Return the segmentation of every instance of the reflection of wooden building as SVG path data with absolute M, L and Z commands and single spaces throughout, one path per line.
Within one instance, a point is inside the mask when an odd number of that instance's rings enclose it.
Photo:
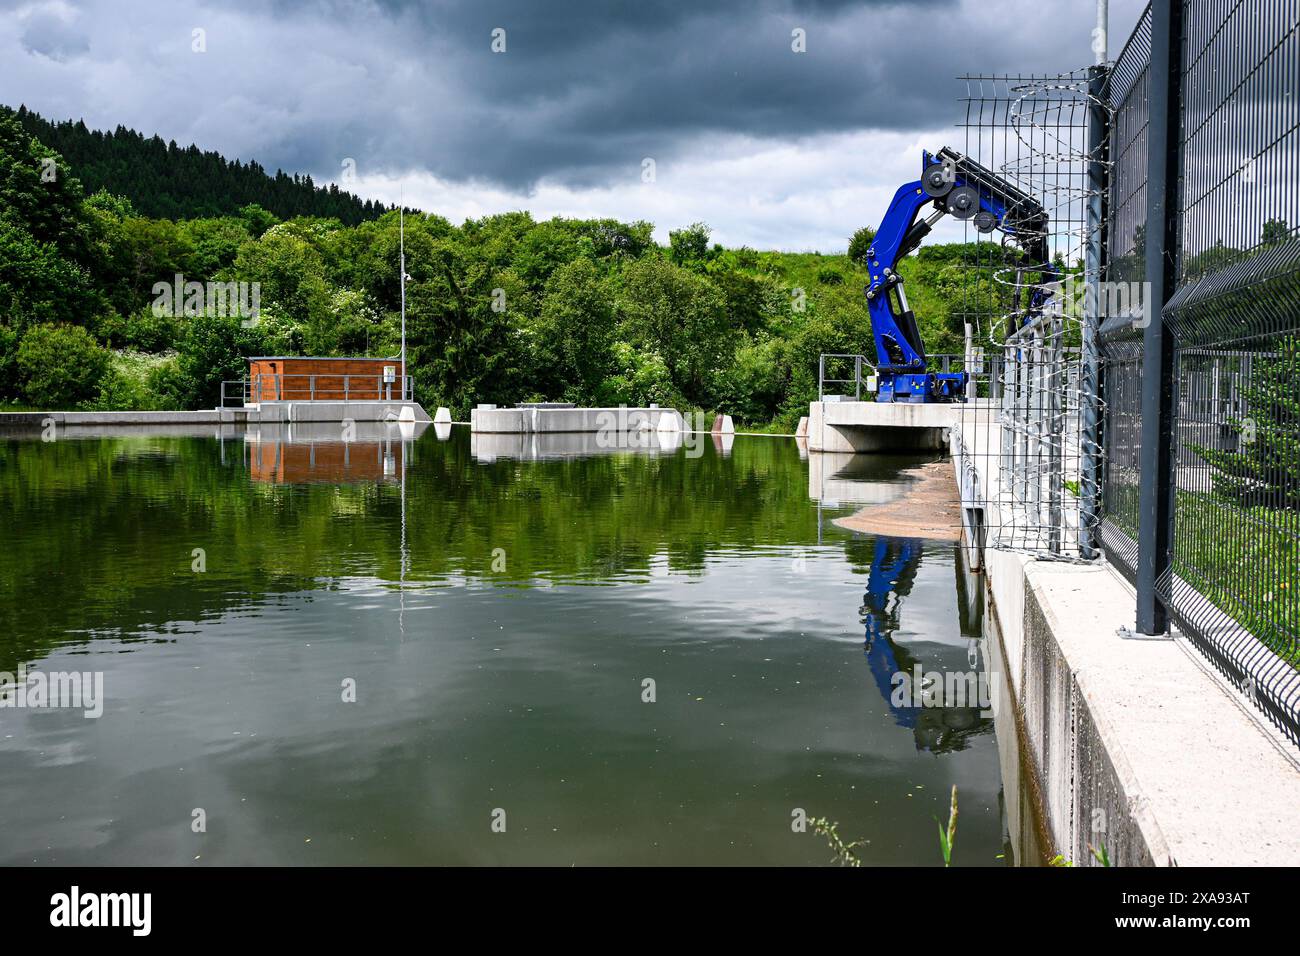
M 357 401 L 402 400 L 410 396 L 402 394 L 404 378 L 399 359 L 280 356 L 262 356 L 249 358 L 248 401 L 255 403 L 278 401 Z
M 266 427 L 247 433 L 245 442 L 247 466 L 251 480 L 272 483 L 331 483 L 372 482 L 401 479 L 407 441 L 414 437 L 414 427 L 407 425 L 361 422 L 350 426 L 356 431 L 351 440 L 341 440 L 341 426 L 337 423 L 320 423 Z

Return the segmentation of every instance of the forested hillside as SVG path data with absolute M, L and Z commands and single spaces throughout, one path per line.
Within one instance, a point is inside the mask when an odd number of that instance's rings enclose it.
M 606 405 L 656 403 L 730 413 L 742 424 L 792 427 L 816 393 L 819 353 L 872 351 L 863 291 L 866 269 L 847 255 L 796 254 L 721 248 L 700 223 L 673 231 L 667 248 L 654 243 L 651 223 L 560 219 L 538 222 L 522 211 L 454 224 L 434 213 L 406 216 L 408 344 L 417 397 L 428 406 L 447 405 L 461 418 L 474 403 L 547 399 Z M 253 202 L 226 214 L 175 219 L 148 215 L 109 178 L 89 193 L 76 160 L 59 154 L 11 114 L 0 116 L 0 399 L 11 407 L 159 408 L 212 406 L 222 379 L 240 378 L 247 354 L 394 355 L 399 345 L 398 215 L 395 211 L 349 226 L 338 215 L 284 218 Z M 900 268 L 931 353 L 962 349 L 961 303 L 979 298 L 977 312 L 996 312 L 994 283 L 972 284 L 969 262 L 974 246 L 937 246 L 909 258 Z M 178 275 L 188 282 L 255 282 L 261 311 L 253 322 L 209 308 L 158 307 L 155 283 L 170 286 Z M 181 161 L 171 179 L 203 178 Z M 863 230 L 851 248 L 860 253 L 871 237 Z M 101 177 L 112 167 L 101 158 L 90 161 Z M 129 180 L 136 168 L 124 158 L 120 175 Z
M 248 204 L 257 204 L 282 219 L 303 216 L 336 218 L 348 226 L 379 217 L 387 208 L 380 203 L 361 199 L 334 186 L 317 187 L 310 176 L 289 175 L 278 169 L 273 176 L 256 162 L 228 161 L 218 153 L 200 151 L 196 145 L 183 146 L 118 126 L 113 132 L 91 130 L 81 121 L 52 122 L 21 106 L 15 114 L 25 130 L 66 159 L 89 194 L 104 189 L 129 200 L 138 214 L 158 218 L 180 219 L 232 215 Z

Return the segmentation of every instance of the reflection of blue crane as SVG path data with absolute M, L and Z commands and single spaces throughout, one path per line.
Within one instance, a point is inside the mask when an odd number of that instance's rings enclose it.
M 1029 260 L 1028 268 L 1045 273 L 1044 283 L 1059 277 L 1059 271 L 1048 261 L 1047 216 L 1040 203 L 986 168 L 958 152 L 945 148 L 935 155 L 922 151 L 922 178 L 899 187 L 866 255 L 871 282 L 866 291 L 878 363 L 877 401 L 915 403 L 964 401 L 968 372 L 938 373 L 928 371 L 926 355 L 914 314 L 908 306 L 897 264 L 919 245 L 943 214 L 970 221 L 981 234 L 999 230 L 1024 250 Z M 1025 304 L 1025 321 L 1039 313 L 1051 294 L 1035 286 Z M 927 204 L 934 204 L 935 211 L 919 222 L 918 213 Z
M 910 594 L 922 556 L 923 544 L 921 539 L 878 536 L 875 541 L 874 554 L 860 616 L 865 628 L 864 655 L 873 679 L 896 725 L 912 731 L 917 748 L 937 753 L 963 749 L 968 738 L 990 730 L 992 721 L 983 716 L 979 707 L 942 698 L 942 687 L 938 706 L 917 707 L 911 692 L 906 694 L 906 702 L 900 706 L 895 700 L 895 681 L 899 674 L 906 680 L 913 680 L 916 661 L 906 646 L 895 644 L 891 636 L 899 627 L 899 611 L 902 598 Z M 940 671 L 945 669 L 941 652 L 935 654 Z M 962 664 L 974 671 L 978 664 L 963 659 Z
M 921 540 L 879 536 L 876 540 L 874 557 L 861 612 L 866 631 L 864 654 L 873 677 L 897 724 L 904 727 L 915 728 L 917 721 L 917 709 L 910 707 L 897 708 L 893 701 L 893 676 L 910 668 L 900 666 L 890 635 L 899 627 L 898 613 L 899 599 L 910 591 L 919 563 L 922 547 Z

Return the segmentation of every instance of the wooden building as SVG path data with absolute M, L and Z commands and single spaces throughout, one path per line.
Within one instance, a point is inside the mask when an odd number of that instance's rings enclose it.
M 410 384 L 403 372 L 400 359 L 369 358 L 282 356 L 249 357 L 247 397 L 253 403 L 283 401 L 401 401 L 411 399 Z

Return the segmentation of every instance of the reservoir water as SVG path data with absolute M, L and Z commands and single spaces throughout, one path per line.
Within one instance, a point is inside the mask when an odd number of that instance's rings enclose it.
M 909 707 L 891 698 L 897 674 L 980 670 L 982 634 L 978 592 L 954 543 L 851 534 L 832 520 L 907 490 L 904 471 L 921 460 L 873 456 L 809 461 L 792 438 L 745 437 L 672 447 L 602 449 L 575 437 L 486 440 L 460 427 L 414 433 L 384 425 L 341 442 L 338 432 L 165 433 L 0 438 L 0 672 L 102 675 L 101 714 L 10 699 L 0 710 L 0 864 L 828 864 L 827 840 L 798 825 L 801 815 L 831 819 L 865 864 L 942 865 L 935 819 L 946 822 L 952 785 L 961 802 L 953 865 L 1000 865 L 1012 859 L 994 723 L 981 707 Z

